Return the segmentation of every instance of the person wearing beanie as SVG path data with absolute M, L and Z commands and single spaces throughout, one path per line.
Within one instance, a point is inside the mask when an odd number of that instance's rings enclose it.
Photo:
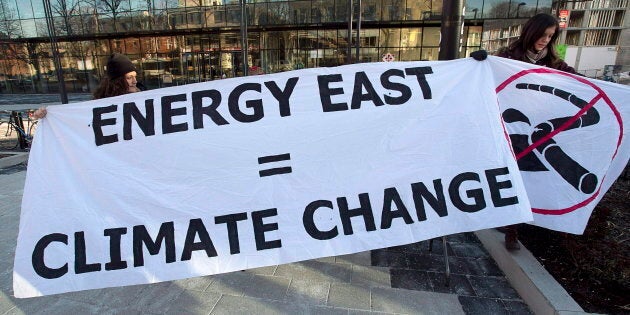
M 106 67 L 106 77 L 103 78 L 100 85 L 94 93 L 94 99 L 116 96 L 140 91 L 137 86 L 136 76 L 137 76 L 136 68 L 128 57 L 122 54 L 117 53 L 113 53 L 108 59 Z
M 122 54 L 114 53 L 108 58 L 106 69 L 106 75 L 103 79 L 98 87 L 93 94 L 94 99 L 97 99 L 116 96 L 141 91 L 138 87 L 136 67 L 133 64 L 129 58 Z M 36 119 L 40 119 L 45 117 L 47 113 L 46 107 L 41 107 L 33 113 L 32 117 Z

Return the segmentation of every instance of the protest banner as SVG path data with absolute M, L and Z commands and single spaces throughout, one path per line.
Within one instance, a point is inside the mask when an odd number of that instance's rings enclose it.
M 158 282 L 312 259 L 411 243 L 444 235 L 532 221 L 530 206 L 501 120 L 489 64 L 468 59 L 445 62 L 387 62 L 312 69 L 231 79 L 160 89 L 81 103 L 50 107 L 46 118 L 42 120 L 31 153 L 27 172 L 14 270 L 15 297 L 29 297 L 79 290 Z
M 495 80 L 498 100 L 523 178 L 534 216 L 534 225 L 568 233 L 583 234 L 594 208 L 627 165 L 630 154 L 627 123 L 630 116 L 630 87 L 618 84 L 583 77 L 556 70 L 520 62 L 514 62 L 498 57 L 489 57 Z

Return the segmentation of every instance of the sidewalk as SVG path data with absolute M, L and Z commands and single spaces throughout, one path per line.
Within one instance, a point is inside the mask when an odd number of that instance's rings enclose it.
M 56 105 L 61 104 L 60 97 L 58 94 L 2 94 L 0 97 L 0 111 L 36 109 L 43 106 Z M 85 101 L 92 99 L 92 95 L 84 93 L 75 93 L 71 94 L 68 94 L 68 102 L 73 103 Z
M 59 94 L 2 94 L 0 97 L 0 105 L 30 104 L 34 104 L 38 107 L 42 105 L 57 104 L 61 104 L 60 98 Z M 85 93 L 72 93 L 68 95 L 68 99 L 69 103 L 84 101 L 92 99 L 91 94 Z
M 22 164 L 0 166 L 0 290 L 0 314 L 534 314 L 581 314 L 582 310 L 533 258 L 525 248 L 513 255 L 503 249 L 500 233 L 489 230 L 447 236 L 447 249 L 449 254 L 450 286 L 445 285 L 444 247 L 440 239 L 435 239 L 429 252 L 429 241 L 402 246 L 359 253 L 254 269 L 238 272 L 152 284 L 83 291 L 26 299 L 17 299 L 12 296 L 12 272 L 26 167 Z

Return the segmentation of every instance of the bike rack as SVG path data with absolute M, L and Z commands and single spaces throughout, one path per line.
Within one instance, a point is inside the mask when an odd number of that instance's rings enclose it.
M 20 112 L 15 111 L 11 111 L 11 116 L 14 121 L 14 123 L 18 125 L 21 130 L 25 130 L 24 127 L 23 120 Z M 20 147 L 20 149 L 25 149 L 29 146 L 28 145 L 22 134 L 23 133 L 17 132 L 18 139 Z

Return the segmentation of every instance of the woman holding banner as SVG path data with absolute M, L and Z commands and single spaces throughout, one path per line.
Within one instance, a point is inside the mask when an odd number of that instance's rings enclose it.
M 554 46 L 558 35 L 559 25 L 558 21 L 554 16 L 544 13 L 539 13 L 528 20 L 523 27 L 522 32 L 517 40 L 510 45 L 499 50 L 497 56 L 544 66 L 570 73 L 576 74 L 575 69 L 569 66 L 560 58 L 559 58 Z
M 544 13 L 538 13 L 526 22 L 518 39 L 510 45 L 499 50 L 497 56 L 539 65 L 570 73 L 577 74 L 575 69 L 566 64 L 561 58 L 559 58 L 554 46 L 558 35 L 559 25 L 558 21 L 554 16 Z M 517 225 L 510 225 L 502 229 L 505 234 L 505 247 L 509 250 L 519 250 L 518 234 Z

